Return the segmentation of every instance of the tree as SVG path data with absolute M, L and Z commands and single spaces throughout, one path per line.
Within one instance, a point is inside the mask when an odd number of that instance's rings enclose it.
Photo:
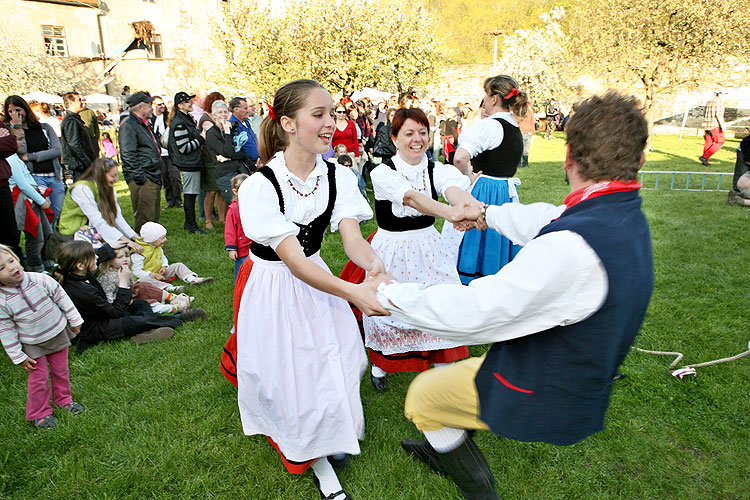
M 374 86 L 387 90 L 401 91 L 413 86 L 425 85 L 435 79 L 441 58 L 441 46 L 433 36 L 436 20 L 420 7 L 406 9 L 396 0 L 352 0 L 345 2 L 334 0 L 313 0 L 290 4 L 282 15 L 274 17 L 268 9 L 261 9 L 255 0 L 238 0 L 223 4 L 223 19 L 215 28 L 215 42 L 226 58 L 227 66 L 224 76 L 227 83 L 235 87 L 252 89 L 270 95 L 284 82 L 297 78 L 311 78 L 319 81 L 330 89 L 346 93 L 365 86 Z
M 525 85 L 532 98 L 541 101 L 545 101 L 552 97 L 565 98 L 572 94 L 573 86 L 569 79 L 569 62 L 566 51 L 567 37 L 563 32 L 560 22 L 566 14 L 563 7 L 556 7 L 549 12 L 539 16 L 543 23 L 542 27 L 517 31 L 511 35 L 503 37 L 502 52 L 498 60 L 498 68 L 501 73 L 509 74 Z
M 602 0 L 595 2 L 578 0 L 571 12 L 569 30 L 571 55 L 575 57 L 582 74 L 593 76 L 605 75 L 614 78 L 637 78 L 645 90 L 644 109 L 651 125 L 653 121 L 651 112 L 655 96 L 659 92 L 673 89 L 682 85 L 693 85 L 702 80 L 716 81 L 733 57 L 746 57 L 750 52 L 750 34 L 744 20 L 750 6 L 747 0 L 733 2 L 726 0 L 695 0 L 688 2 L 681 0 Z

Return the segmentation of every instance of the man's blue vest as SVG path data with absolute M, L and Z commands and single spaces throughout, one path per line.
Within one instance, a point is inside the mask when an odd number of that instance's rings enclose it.
M 475 379 L 480 401 L 480 417 L 496 434 L 520 441 L 542 441 L 559 445 L 573 444 L 602 429 L 614 376 L 627 353 L 644 319 L 654 284 L 652 250 L 648 224 L 641 210 L 641 201 L 637 190 L 604 195 L 581 202 L 567 209 L 560 217 L 543 228 L 538 236 L 557 231 L 571 231 L 580 235 L 597 254 L 605 269 L 608 282 L 607 296 L 601 308 L 585 320 L 566 326 L 558 326 L 545 331 L 493 345 Z

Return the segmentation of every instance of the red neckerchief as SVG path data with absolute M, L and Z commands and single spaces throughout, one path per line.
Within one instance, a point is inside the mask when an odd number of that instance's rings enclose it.
M 615 180 L 602 182 L 586 186 L 570 193 L 564 200 L 563 204 L 568 208 L 588 199 L 611 193 L 637 190 L 641 188 L 641 184 L 637 180 L 627 181 L 621 181 Z

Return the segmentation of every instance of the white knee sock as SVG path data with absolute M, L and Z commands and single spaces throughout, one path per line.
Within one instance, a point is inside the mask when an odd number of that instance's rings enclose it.
M 373 364 L 372 366 L 371 373 L 374 377 L 381 378 L 386 376 L 388 374 L 385 371 Z
M 327 496 L 343 490 L 334 469 L 328 461 L 326 457 L 322 457 L 314 462 L 311 467 L 320 484 L 320 489 L 323 494 Z M 342 493 L 339 498 L 344 498 L 344 494 Z M 335 500 L 339 499 L 337 496 Z
M 435 431 L 423 431 L 427 440 L 438 453 L 447 453 L 459 447 L 464 441 L 467 435 L 465 430 L 446 427 L 440 429 Z
M 445 366 L 449 366 L 455 363 L 453 362 L 447 362 L 445 363 L 433 363 L 433 368 L 437 368 Z

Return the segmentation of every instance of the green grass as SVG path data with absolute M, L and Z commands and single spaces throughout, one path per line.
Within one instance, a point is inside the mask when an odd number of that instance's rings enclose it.
M 263 437 L 242 435 L 234 388 L 218 373 L 219 354 L 231 328 L 232 263 L 226 256 L 220 231 L 203 237 L 183 232 L 181 210 L 162 211 L 162 221 L 168 229 L 167 256 L 217 280 L 215 284 L 191 290 L 210 318 L 181 327 L 171 341 L 137 346 L 125 340 L 101 345 L 81 355 L 70 354 L 71 383 L 75 399 L 87 407 L 81 416 L 60 415 L 57 429 L 40 433 L 24 420 L 26 373 L 6 360 L 0 366 L 3 389 L 0 393 L 0 499 L 318 499 L 310 476 L 289 476 Z M 621 369 L 628 377 L 615 384 L 605 430 L 571 447 L 515 442 L 482 431 L 475 436 L 494 470 L 500 497 L 515 499 L 750 499 L 750 358 L 697 370 L 698 377 L 679 381 L 668 375 L 669 358 L 631 352 Z M 641 348 L 685 352 L 685 365 L 737 354 L 747 348 L 746 263 L 750 210 L 725 206 L 726 193 L 670 191 L 643 190 L 642 194 L 654 244 L 656 284 L 648 315 L 635 344 Z M 356 500 L 393 499 L 453 499 L 461 497 L 453 484 L 406 457 L 399 447 L 400 438 L 419 434 L 403 415 L 403 399 L 414 374 L 390 375 L 390 391 L 380 395 L 364 379 L 361 392 L 366 418 L 366 435 L 361 454 L 339 478 Z M 562 177 L 563 134 L 553 142 L 537 137 L 532 147 L 530 168 L 520 170 L 522 200 L 560 203 L 569 190 Z M 702 149 L 702 139 L 658 136 L 644 170 L 705 170 L 696 160 Z M 327 235 L 322 255 L 336 273 L 346 262 L 338 235 Z M 712 160 L 712 171 L 733 172 L 735 142 L 729 141 Z M 122 208 L 130 219 L 130 201 L 120 190 Z M 372 222 L 362 225 L 365 236 L 375 228 Z M 482 353 L 483 347 L 471 347 L 472 354 Z

